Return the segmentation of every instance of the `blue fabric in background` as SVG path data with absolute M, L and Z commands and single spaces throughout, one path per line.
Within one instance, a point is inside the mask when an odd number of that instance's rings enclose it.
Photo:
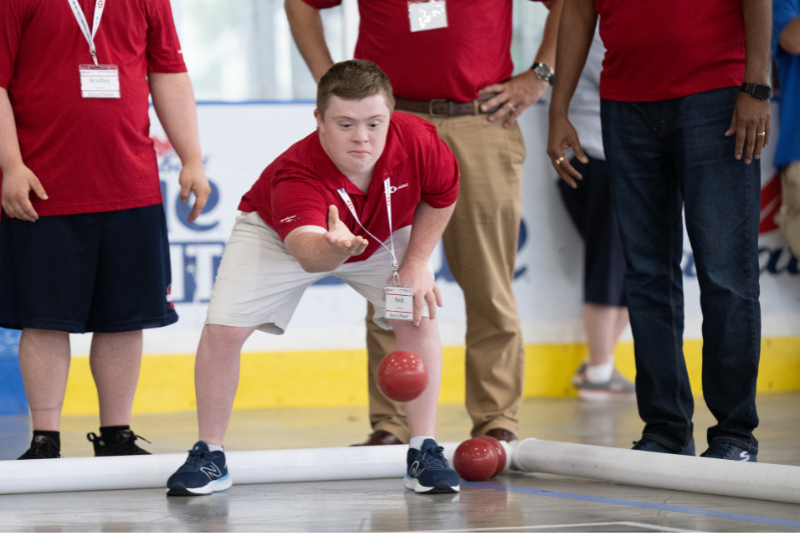
M 779 119 L 780 129 L 774 162 L 775 166 L 784 166 L 796 161 L 800 161 L 800 55 L 791 55 L 781 48 L 778 43 L 781 33 L 789 22 L 800 15 L 800 0 L 773 0 L 773 26 L 772 51 L 777 67 L 780 84 L 779 105 Z
M 0 416 L 9 415 L 28 415 L 28 406 L 19 366 L 18 350 L 20 331 L 0 328 Z

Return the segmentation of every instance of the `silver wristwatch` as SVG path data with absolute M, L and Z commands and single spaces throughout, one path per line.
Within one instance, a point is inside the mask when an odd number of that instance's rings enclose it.
M 533 64 L 531 68 L 535 73 L 538 79 L 548 82 L 552 85 L 553 81 L 554 71 L 550 66 L 544 63 L 537 62 Z

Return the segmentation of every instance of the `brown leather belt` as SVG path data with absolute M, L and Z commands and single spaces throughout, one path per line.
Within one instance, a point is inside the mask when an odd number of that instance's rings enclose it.
M 445 118 L 452 117 L 485 114 L 490 114 L 496 111 L 500 106 L 496 106 L 490 109 L 485 112 L 480 110 L 480 105 L 497 95 L 494 93 L 489 93 L 481 96 L 478 100 L 467 102 L 457 102 L 441 99 L 436 99 L 429 101 L 418 101 L 395 98 L 395 109 L 402 111 L 409 111 L 428 115 L 434 118 Z

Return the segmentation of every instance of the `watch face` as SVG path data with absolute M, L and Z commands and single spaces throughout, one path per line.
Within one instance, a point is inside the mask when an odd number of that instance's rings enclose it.
M 539 79 L 546 81 L 552 76 L 552 69 L 548 65 L 544 64 L 538 64 L 534 69 L 536 74 Z
M 770 90 L 769 86 L 761 84 L 756 84 L 754 88 L 752 93 L 754 97 L 760 100 L 765 100 L 769 99 L 770 95 Z

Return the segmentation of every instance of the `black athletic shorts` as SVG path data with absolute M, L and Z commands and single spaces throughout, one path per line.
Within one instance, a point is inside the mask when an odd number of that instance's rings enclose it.
M 606 161 L 590 158 L 587 165 L 574 158 L 569 163 L 583 176 L 583 180 L 577 180 L 578 188 L 574 190 L 561 179 L 558 184 L 565 207 L 585 242 L 584 302 L 602 305 L 627 307 L 623 284 L 626 268 L 616 215 L 614 212 Z
M 0 218 L 0 327 L 13 329 L 32 328 L 80 333 L 89 332 L 121 332 L 166 326 L 177 321 L 178 317 L 168 297 L 171 280 L 169 248 L 166 222 L 162 204 L 139 208 L 109 212 L 41 217 L 34 223 L 6 217 L 4 212 Z

